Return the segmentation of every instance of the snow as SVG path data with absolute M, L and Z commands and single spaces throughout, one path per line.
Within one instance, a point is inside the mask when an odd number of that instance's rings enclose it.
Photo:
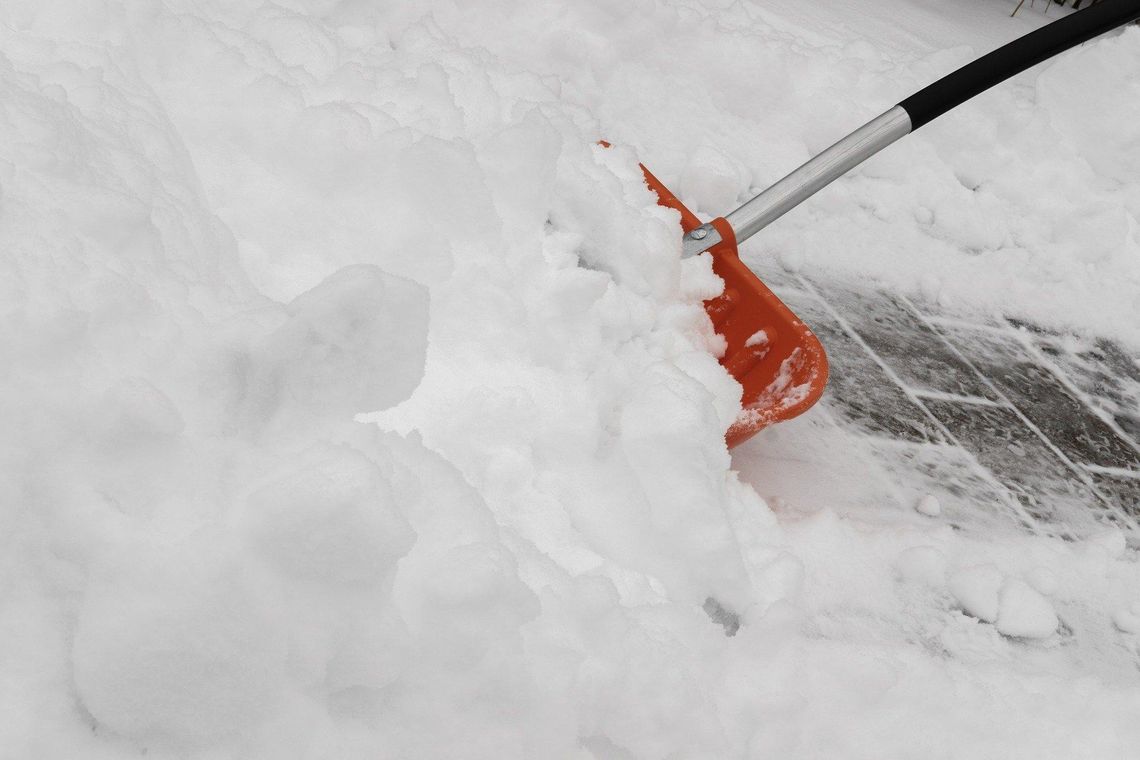
M 1025 578 L 1031 586 L 1040 593 L 1046 596 L 1054 595 L 1059 587 L 1059 581 L 1055 572 L 1047 567 L 1039 566 L 1030 571 Z
M 759 4 L 685 0 L 367 3 L 170 0 L 161 4 L 14 0 L 0 6 L 0 709 L 0 756 L 205 758 L 1115 757 L 1138 744 L 1136 552 L 1117 528 L 1071 540 L 952 524 L 939 509 L 885 510 L 860 452 L 798 420 L 771 432 L 772 446 L 800 435 L 829 462 L 788 468 L 799 488 L 766 502 L 764 463 L 728 455 L 722 434 L 738 413 L 738 388 L 715 361 L 719 345 L 700 304 L 721 287 L 703 258 L 681 262 L 676 214 L 658 207 L 640 177 L 641 159 L 700 213 L 720 213 L 925 82 L 1045 20 L 998 0 Z M 1043 65 L 908 138 L 751 241 L 743 254 L 934 297 L 958 309 L 1008 312 L 1140 344 L 1140 209 L 1137 69 L 1140 31 L 1132 28 Z M 822 504 L 816 485 L 853 472 L 861 490 Z
M 1140 633 L 1140 603 L 1135 603 L 1126 608 L 1118 610 L 1113 616 L 1113 622 L 1117 629 L 1124 633 L 1131 634 L 1135 634 Z
M 944 587 L 946 582 L 946 557 L 942 552 L 931 546 L 916 546 L 904 550 L 895 561 L 895 565 L 899 578 L 905 582 L 918 583 L 934 588 Z
M 150 543 L 128 548 L 98 570 L 86 589 L 75 623 L 72 657 L 76 694 L 97 724 L 115 733 L 147 740 L 172 741 L 189 745 L 208 743 L 243 732 L 263 718 L 278 692 L 286 653 L 281 622 L 270 591 L 240 557 L 226 557 L 215 536 L 202 536 L 198 541 L 183 541 L 173 546 Z
M 744 345 L 747 347 L 756 346 L 762 346 L 766 345 L 771 341 L 766 331 L 762 329 L 757 331 L 746 340 Z
M 1046 598 L 1021 579 L 1013 578 L 1004 580 L 1000 592 L 999 606 L 994 627 L 1001 633 L 1007 636 L 1039 639 L 1048 637 L 1056 631 L 1059 623 L 1055 610 Z
M 924 515 L 931 517 L 936 517 L 940 515 L 942 511 L 941 503 L 937 496 L 933 494 L 925 494 L 918 502 L 915 507 L 916 511 Z
M 984 622 L 992 623 L 997 620 L 1001 606 L 1001 594 L 1003 583 L 1003 575 L 995 565 L 986 564 L 962 569 L 955 573 L 948 584 L 951 593 L 966 613 Z

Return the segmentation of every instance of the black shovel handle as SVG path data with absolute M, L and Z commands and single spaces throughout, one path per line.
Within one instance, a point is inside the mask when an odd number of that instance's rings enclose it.
M 1052 23 L 1003 46 L 955 71 L 898 103 L 910 115 L 912 131 L 989 88 L 1059 53 L 1140 17 L 1140 0 L 1104 0 Z

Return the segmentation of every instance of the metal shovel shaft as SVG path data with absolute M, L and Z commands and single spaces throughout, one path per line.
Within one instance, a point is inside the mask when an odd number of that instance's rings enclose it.
M 726 216 L 739 241 L 746 239 L 762 229 L 839 177 L 911 131 L 911 121 L 908 113 L 900 106 L 895 106 L 837 142 L 755 197 Z

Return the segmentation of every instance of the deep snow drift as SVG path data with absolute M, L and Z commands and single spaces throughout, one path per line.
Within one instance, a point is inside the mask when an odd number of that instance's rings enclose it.
M 0 6 L 0 495 L 0 755 L 7 757 L 294 758 L 357 757 L 1120 757 L 1139 744 L 1140 568 L 1118 529 L 1073 541 L 952 531 L 929 501 L 908 515 L 776 512 L 736 477 L 721 436 L 736 412 L 736 387 L 719 368 L 701 302 L 719 288 L 705 260 L 680 262 L 675 215 L 656 206 L 635 165 L 640 157 L 700 212 L 720 212 L 924 82 L 1043 21 L 1027 10 L 1010 22 L 1006 3 L 881 0 L 868 10 L 834 3 L 594 2 L 571 3 L 12 2 Z M 1140 30 L 1083 47 L 929 128 L 839 183 L 750 246 L 785 263 L 882 281 L 968 309 L 1001 309 L 1140 342 L 1140 184 Z

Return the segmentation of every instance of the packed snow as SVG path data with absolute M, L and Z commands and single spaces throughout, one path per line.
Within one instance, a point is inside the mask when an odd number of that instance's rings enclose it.
M 930 517 L 936 517 L 940 515 L 942 511 L 941 503 L 937 496 L 933 494 L 926 494 L 920 499 L 915 508 L 919 513 Z
M 681 262 L 677 214 L 657 206 L 636 165 L 644 160 L 700 214 L 719 214 L 923 84 L 1048 19 L 1004 0 L 756 3 L 712 0 L 413 2 L 9 0 L 0 6 L 0 756 L 15 758 L 690 758 L 1133 757 L 1140 744 L 1140 566 L 1121 529 L 1107 527 L 1071 542 L 1028 533 L 955 530 L 930 499 L 901 512 L 767 501 L 737 475 L 722 436 L 738 413 L 738 388 L 715 360 L 719 343 L 700 305 L 721 287 L 704 256 Z M 1140 29 L 1130 28 L 1039 66 L 896 145 L 747 244 L 744 254 L 920 294 L 955 309 L 1002 312 L 1140 344 Z M 858 469 L 858 452 L 836 451 L 835 468 Z

